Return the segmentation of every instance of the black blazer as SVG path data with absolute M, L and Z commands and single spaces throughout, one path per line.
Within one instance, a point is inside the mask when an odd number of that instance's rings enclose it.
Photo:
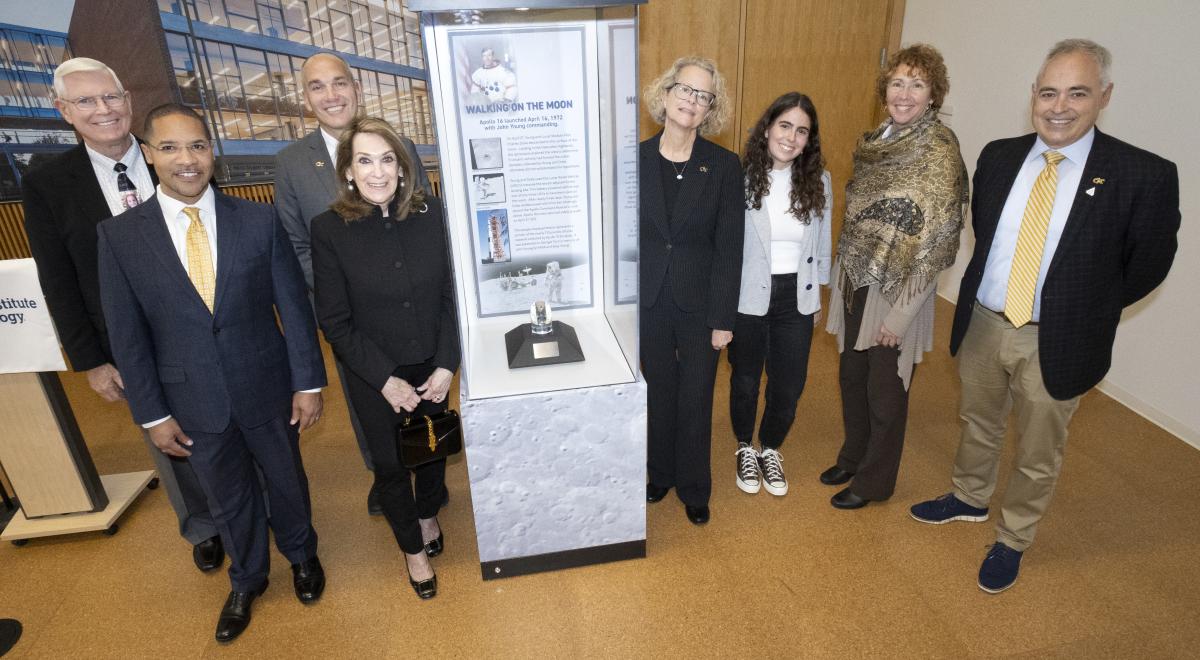
M 454 373 L 460 362 L 456 301 L 440 200 L 428 197 L 423 212 L 413 212 L 403 221 L 383 217 L 377 208 L 365 218 L 347 223 L 331 210 L 312 219 L 311 236 L 315 305 L 320 327 L 341 362 L 376 389 L 381 389 L 398 366 L 431 362 Z
M 215 300 L 211 313 L 190 281 L 168 232 L 157 196 L 99 225 L 97 246 L 102 299 L 114 350 L 134 420 L 140 425 L 172 414 L 185 432 L 221 433 L 234 421 L 246 428 L 260 425 L 290 411 L 292 393 L 326 386 L 323 362 L 303 275 L 286 234 L 272 207 L 215 193 L 217 254 Z
M 1051 262 L 1041 293 L 1039 340 L 1040 363 L 1047 392 L 1061 400 L 1082 394 L 1101 380 L 1110 368 L 1112 347 L 1122 309 L 1147 295 L 1165 279 L 1175 255 L 1180 218 L 1177 168 L 1172 162 L 1097 131 L 1064 231 Z M 973 180 L 972 221 L 975 237 L 974 253 L 961 282 L 951 338 L 950 352 L 955 354 L 970 324 L 971 313 L 1002 209 L 1020 168 L 1037 136 L 1031 135 L 994 141 L 982 150 Z
M 25 226 L 32 255 L 36 262 L 40 283 L 61 342 L 74 371 L 84 371 L 113 361 L 101 305 L 97 270 L 96 225 L 112 216 L 84 145 L 80 144 L 23 176 L 22 193 Z M 139 191 L 144 199 L 153 195 L 152 191 Z M 157 178 L 153 168 L 149 168 L 152 180 L 157 185 Z
M 640 144 L 639 273 L 640 302 L 643 307 L 653 307 L 667 277 L 675 303 L 687 312 L 703 312 L 711 329 L 733 330 L 740 289 L 745 212 L 743 171 L 736 154 L 697 136 L 673 216 L 668 215 L 660 174 L 659 151 L 660 133 Z

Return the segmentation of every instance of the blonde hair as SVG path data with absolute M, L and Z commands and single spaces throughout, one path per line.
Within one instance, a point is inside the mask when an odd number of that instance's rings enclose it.
M 726 81 L 718 70 L 715 62 L 711 59 L 698 56 L 686 56 L 678 59 L 659 77 L 648 84 L 643 91 L 643 97 L 648 111 L 655 122 L 661 125 L 665 122 L 666 112 L 663 96 L 671 86 L 675 84 L 680 71 L 687 66 L 695 66 L 709 73 L 713 79 L 713 89 L 714 99 L 698 129 L 699 134 L 703 136 L 713 135 L 721 132 L 732 114 L 732 110 L 726 87 Z

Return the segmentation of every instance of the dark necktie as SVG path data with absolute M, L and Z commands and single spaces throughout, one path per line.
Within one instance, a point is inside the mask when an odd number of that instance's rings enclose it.
M 126 173 L 127 167 L 125 164 L 119 162 L 115 164 L 114 169 L 117 173 L 117 182 L 119 194 L 122 202 L 123 208 L 128 209 L 135 207 L 141 202 L 141 200 L 136 187 Z

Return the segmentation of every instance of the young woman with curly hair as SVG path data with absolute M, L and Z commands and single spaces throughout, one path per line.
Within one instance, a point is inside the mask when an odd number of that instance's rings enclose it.
M 807 95 L 792 91 L 777 98 L 761 115 L 745 143 L 743 165 L 746 175 L 745 237 L 738 311 L 728 357 L 732 366 L 730 389 L 730 415 L 736 441 L 737 487 L 750 494 L 764 488 L 776 497 L 786 494 L 788 487 L 779 450 L 794 421 L 797 405 L 805 385 L 813 328 L 821 313 L 819 286 L 829 282 L 831 259 L 831 179 L 824 167 L 816 109 Z M 763 366 L 767 371 L 766 404 L 759 430 L 760 452 L 754 449 L 753 438 Z

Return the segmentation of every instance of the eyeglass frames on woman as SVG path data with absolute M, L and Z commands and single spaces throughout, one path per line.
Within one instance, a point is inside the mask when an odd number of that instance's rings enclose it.
M 715 101 L 715 95 L 709 92 L 695 89 L 690 86 L 683 83 L 674 83 L 669 88 L 675 97 L 681 100 L 685 100 L 694 99 L 697 104 L 703 107 L 710 107 Z
M 122 107 L 126 104 L 128 92 L 123 92 L 118 94 L 108 94 L 84 97 L 68 101 L 77 108 L 84 111 L 91 111 L 97 109 L 102 101 L 105 106 L 111 109 L 117 109 Z

